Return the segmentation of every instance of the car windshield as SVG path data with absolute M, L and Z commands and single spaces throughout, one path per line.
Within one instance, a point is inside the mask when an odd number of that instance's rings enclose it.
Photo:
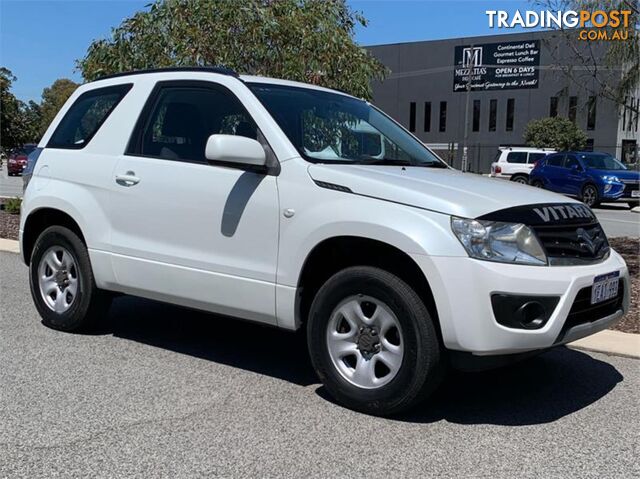
M 302 156 L 309 161 L 316 163 L 415 166 L 448 168 L 446 164 L 420 142 L 382 112 L 368 103 L 345 95 L 312 89 L 270 84 L 252 83 L 249 87 L 273 117 Z
M 586 154 L 581 156 L 581 160 L 586 167 L 589 168 L 607 170 L 626 170 L 627 168 L 619 161 L 613 157 L 609 155 L 601 154 Z

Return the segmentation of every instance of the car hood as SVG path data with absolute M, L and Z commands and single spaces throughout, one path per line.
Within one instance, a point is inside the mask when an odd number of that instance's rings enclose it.
M 451 169 L 416 167 L 314 164 L 309 166 L 309 174 L 314 181 L 349 188 L 353 193 L 461 217 L 474 218 L 499 210 L 516 206 L 555 203 L 578 203 L 566 197 L 537 188 L 493 178 L 485 177 L 471 173 L 464 173 Z
M 588 170 L 590 174 L 601 176 L 607 175 L 611 176 L 615 176 L 621 180 L 636 180 L 636 181 L 640 179 L 640 172 L 633 170 L 614 170 L 598 169 L 594 169 L 590 168 Z

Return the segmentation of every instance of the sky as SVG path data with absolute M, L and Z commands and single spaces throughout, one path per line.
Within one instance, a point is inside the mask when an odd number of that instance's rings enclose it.
M 40 100 L 43 89 L 59 78 L 69 78 L 78 82 L 82 81 L 81 75 L 75 70 L 75 60 L 82 58 L 92 40 L 108 37 L 112 28 L 120 24 L 122 20 L 145 7 L 152 0 L 0 0 L 0 65 L 9 68 L 18 79 L 13 86 L 14 95 L 23 100 Z M 485 10 L 503 9 L 510 11 L 531 8 L 530 2 L 518 0 L 415 0 L 411 1 L 391 0 L 348 0 L 352 8 L 363 13 L 370 25 L 356 30 L 356 41 L 362 45 L 369 45 L 503 33 L 489 28 Z

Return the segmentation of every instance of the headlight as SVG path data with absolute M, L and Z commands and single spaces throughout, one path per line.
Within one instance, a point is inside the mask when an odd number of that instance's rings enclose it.
M 616 176 L 609 175 L 605 175 L 601 178 L 606 182 L 620 182 L 619 178 Z
M 533 231 L 524 224 L 487 221 L 452 217 L 451 226 L 454 233 L 463 245 L 470 257 L 478 259 L 500 262 L 533 265 L 547 265 L 546 255 Z

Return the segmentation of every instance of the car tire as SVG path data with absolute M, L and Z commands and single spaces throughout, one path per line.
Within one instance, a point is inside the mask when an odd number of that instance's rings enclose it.
M 599 203 L 599 194 L 596 185 L 588 184 L 583 187 L 581 194 L 581 201 L 591 208 L 596 207 Z
M 527 177 L 523 175 L 518 175 L 516 176 L 511 178 L 511 181 L 515 183 L 527 185 L 529 184 L 529 181 Z
M 433 318 L 421 299 L 409 285 L 395 275 L 375 267 L 358 266 L 345 269 L 332 276 L 319 290 L 311 306 L 307 328 L 307 342 L 312 363 L 317 374 L 331 396 L 341 404 L 351 409 L 373 415 L 386 416 L 406 411 L 427 397 L 441 382 L 444 370 L 441 348 Z
M 92 331 L 106 315 L 111 302 L 111 294 L 97 288 L 93 274 L 87 249 L 83 242 L 73 231 L 61 226 L 51 226 L 43 231 L 37 239 L 30 260 L 30 289 L 36 307 L 45 325 L 54 329 L 69 332 Z
M 540 180 L 535 180 L 531 182 L 531 186 L 544 189 L 544 183 Z

